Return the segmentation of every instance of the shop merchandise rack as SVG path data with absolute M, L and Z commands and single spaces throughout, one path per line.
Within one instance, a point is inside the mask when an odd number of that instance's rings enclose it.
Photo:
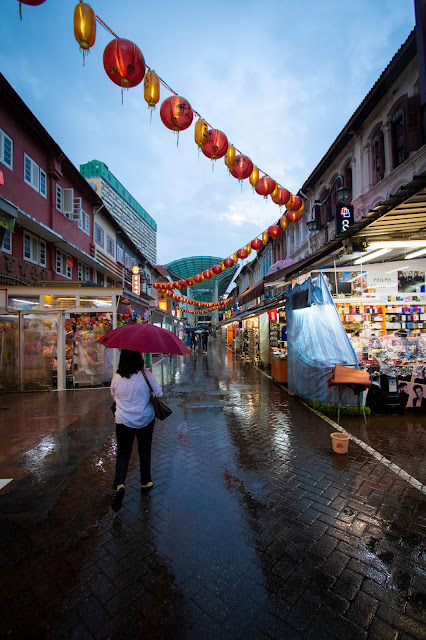
M 335 301 L 341 319 L 347 332 L 362 331 L 368 324 L 368 329 L 376 335 L 386 335 L 388 331 L 403 331 L 415 335 L 419 335 L 426 332 L 426 305 L 422 304 L 405 305 L 385 304 L 352 303 L 336 300 Z

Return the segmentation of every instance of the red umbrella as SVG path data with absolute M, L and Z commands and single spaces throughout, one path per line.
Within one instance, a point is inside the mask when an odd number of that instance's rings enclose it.
M 185 355 L 191 353 L 188 349 L 178 337 L 170 331 L 148 323 L 121 326 L 100 337 L 97 341 L 109 348 L 114 348 L 132 350 L 144 353 L 167 353 L 172 354 Z

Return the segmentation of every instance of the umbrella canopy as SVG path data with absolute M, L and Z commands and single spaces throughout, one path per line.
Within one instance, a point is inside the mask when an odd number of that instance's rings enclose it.
M 186 327 L 185 326 L 184 331 L 189 332 L 195 331 L 197 327 Z
M 137 351 L 143 353 L 165 353 L 183 355 L 189 354 L 190 352 L 180 339 L 170 331 L 148 323 L 143 324 L 138 324 L 121 326 L 100 337 L 97 341 L 109 348 L 116 348 Z

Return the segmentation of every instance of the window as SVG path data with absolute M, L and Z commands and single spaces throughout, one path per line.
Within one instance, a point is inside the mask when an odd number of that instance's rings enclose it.
M 56 273 L 64 276 L 70 279 L 72 278 L 72 271 L 73 261 L 72 257 L 58 249 L 56 249 Z
M 102 247 L 103 249 L 104 245 L 104 231 L 101 226 L 97 223 L 95 223 L 95 230 L 94 228 L 95 234 L 95 243 Z
M 394 168 L 398 167 L 406 159 L 406 155 L 404 145 L 403 117 L 402 114 L 402 106 L 400 106 L 395 112 L 392 118 L 392 137 L 393 159 L 393 164 Z
M 25 231 L 23 241 L 23 255 L 24 259 L 35 264 L 45 267 L 47 262 L 46 242 Z
M 380 180 L 384 179 L 385 163 L 384 136 L 382 131 L 379 129 L 372 137 L 371 145 L 372 149 L 372 158 L 373 184 L 377 184 Z
M 11 138 L 0 128 L 0 161 L 4 164 L 10 169 L 13 170 L 13 142 Z
M 104 276 L 101 272 L 97 271 L 96 274 L 96 282 L 98 286 L 104 286 Z
M 132 267 L 132 257 L 126 253 L 125 256 L 125 267 L 129 269 L 133 268 Z
M 56 206 L 57 210 L 62 211 L 62 189 L 57 183 L 56 185 Z
M 90 281 L 90 267 L 79 261 L 78 264 L 78 280 L 81 281 Z
M 26 154 L 24 154 L 24 181 L 36 191 L 40 193 L 43 197 L 47 198 L 47 176 L 45 171 Z
M 122 247 L 117 244 L 116 247 L 116 260 L 123 265 L 124 265 L 124 251 Z
M 410 152 L 418 150 L 422 146 L 424 139 L 422 120 L 422 114 L 419 95 L 417 94 L 402 101 L 395 110 L 391 118 L 392 154 L 393 168 L 397 167 L 408 158 Z
M 80 211 L 78 221 L 78 227 L 82 230 L 88 235 L 90 236 L 90 216 L 82 209 L 80 209 Z
M 112 256 L 114 257 L 115 253 L 115 244 L 113 238 L 107 234 L 106 243 L 107 252 Z
M 2 246 L 2 251 L 6 253 L 11 254 L 12 252 L 12 234 L 10 230 L 6 230 L 5 233 Z

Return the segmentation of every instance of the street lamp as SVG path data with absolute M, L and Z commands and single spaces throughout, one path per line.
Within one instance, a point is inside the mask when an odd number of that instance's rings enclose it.
M 307 221 L 307 226 L 310 233 L 318 229 L 317 221 L 314 214 L 314 210 L 316 206 L 321 206 L 325 204 L 329 198 L 332 192 L 333 187 L 338 179 L 341 181 L 341 185 L 336 191 L 337 202 L 340 204 L 344 204 L 347 202 L 349 195 L 349 188 L 344 185 L 344 180 L 343 176 L 339 174 L 335 179 L 331 186 L 328 194 L 324 201 L 320 203 L 317 202 L 312 205 L 310 203 L 310 208 L 309 217 Z M 302 196 L 310 202 L 309 198 L 301 191 L 298 191 Z

